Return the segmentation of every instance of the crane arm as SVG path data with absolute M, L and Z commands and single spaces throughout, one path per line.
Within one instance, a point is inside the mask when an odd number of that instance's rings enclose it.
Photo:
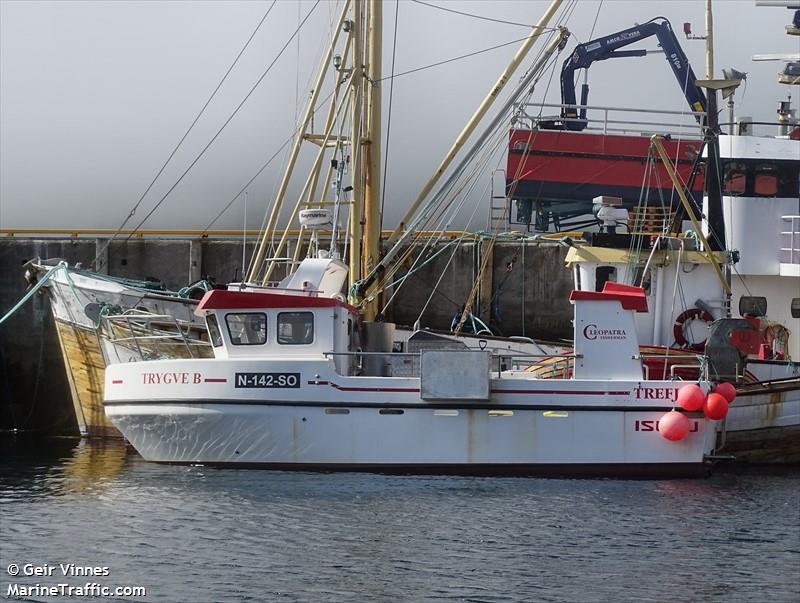
M 661 16 L 644 23 L 588 42 L 576 47 L 573 53 L 562 65 L 561 80 L 562 104 L 567 105 L 577 105 L 574 74 L 577 69 L 587 68 L 595 61 L 624 57 L 646 55 L 646 50 L 632 50 L 622 51 L 618 49 L 655 35 L 676 78 L 692 110 L 696 112 L 705 112 L 707 108 L 707 101 L 704 93 L 696 84 L 697 79 L 686 56 L 681 47 L 669 21 Z M 569 130 L 581 130 L 585 128 L 585 109 L 581 110 L 580 121 L 570 121 L 579 118 L 577 107 L 562 109 L 561 119 L 568 119 L 564 125 Z M 585 105 L 588 95 L 588 86 L 584 85 L 580 104 Z

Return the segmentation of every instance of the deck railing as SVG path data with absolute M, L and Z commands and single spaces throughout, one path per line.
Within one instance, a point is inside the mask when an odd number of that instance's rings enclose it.
M 700 124 L 705 116 L 705 112 L 659 110 L 623 107 L 556 104 L 528 104 L 517 105 L 517 122 L 524 127 L 532 128 L 544 122 L 575 123 L 587 123 L 586 130 L 594 132 L 643 135 L 657 133 L 683 137 L 698 138 L 703 137 Z M 561 109 L 575 109 L 579 111 L 586 109 L 586 119 L 561 117 Z M 560 110 L 556 115 L 540 115 L 543 108 Z M 653 121 L 648 119 L 653 115 Z
M 135 309 L 131 309 L 119 314 L 101 315 L 98 336 L 113 346 L 114 352 L 117 356 L 116 361 L 137 360 L 149 360 L 166 357 L 175 358 L 196 358 L 210 355 L 211 344 L 197 336 L 206 332 L 203 326 L 201 333 L 192 334 L 200 329 L 197 324 L 179 320 L 171 315 L 161 315 Z

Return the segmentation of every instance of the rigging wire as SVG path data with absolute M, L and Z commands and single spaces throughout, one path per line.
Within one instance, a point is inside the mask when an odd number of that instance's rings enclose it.
M 259 169 L 253 176 L 237 193 L 205 228 L 201 234 L 201 236 L 205 236 L 211 228 L 233 204 L 246 190 L 261 173 L 275 160 L 294 138 L 297 132 L 293 132 L 274 153 Z
M 421 223 L 414 225 L 417 230 L 422 229 L 436 219 L 436 215 L 443 216 L 456 197 L 468 183 L 471 178 L 476 177 L 483 164 L 485 164 L 496 151 L 496 145 L 501 144 L 505 137 L 505 132 L 496 133 L 497 139 L 494 145 L 490 142 L 485 147 L 485 151 L 488 149 L 489 156 L 482 160 L 480 165 L 476 165 L 472 170 L 472 174 L 467 176 L 467 182 L 459 186 L 459 190 L 455 194 L 449 201 L 443 202 L 439 209 L 434 211 L 426 217 L 422 216 L 423 219 Z M 412 252 L 415 243 L 419 241 L 419 237 L 416 237 L 416 241 L 412 242 L 402 256 L 394 265 L 399 266 Z M 396 270 L 389 267 L 381 282 L 378 287 L 385 287 L 387 282 L 391 279 Z M 457 181 L 453 181 L 449 187 L 449 191 L 442 191 L 439 193 L 443 199 L 452 194 L 456 187 Z M 431 241 L 429 239 L 420 254 L 424 253 Z
M 415 3 L 446 12 L 448 12 L 481 20 L 503 24 L 517 26 L 530 28 L 531 24 L 510 21 L 493 18 L 448 8 L 419 0 L 411 0 Z
M 600 0 L 598 7 L 592 27 L 589 36 L 589 40 L 593 39 L 593 33 L 595 29 L 604 0 Z
M 273 60 L 267 68 L 262 74 L 244 98 L 194 160 L 190 164 L 177 180 L 154 206 L 139 223 L 135 228 L 134 233 L 138 230 L 160 206 L 200 159 L 216 140 L 261 83 L 277 62 L 292 42 L 319 4 L 321 0 L 317 0 L 312 7 Z M 133 232 L 126 239 L 126 241 L 132 238 Z
M 384 209 L 385 205 L 388 162 L 390 143 L 394 80 L 398 25 L 399 10 L 400 0 L 396 0 L 395 5 L 396 5 L 394 25 L 391 68 L 390 85 L 388 104 L 387 126 L 386 133 L 386 148 L 384 156 L 383 176 L 381 198 L 380 225 L 381 232 L 383 228 Z
M 91 266 L 96 266 L 97 261 L 116 237 L 120 233 L 127 223 L 134 215 L 146 196 L 188 136 L 207 108 L 249 45 L 276 4 L 278 0 L 274 0 L 271 4 L 217 85 L 201 109 L 148 186 L 117 230 L 108 240 L 98 252 L 92 262 Z
M 421 71 L 437 67 L 446 64 L 485 53 L 527 40 L 534 34 L 532 32 L 531 35 L 516 39 L 469 53 L 440 61 L 419 67 L 387 77 L 381 78 L 378 82 L 400 77 Z M 557 30 L 553 28 L 542 28 L 542 31 L 548 31 L 552 32 Z

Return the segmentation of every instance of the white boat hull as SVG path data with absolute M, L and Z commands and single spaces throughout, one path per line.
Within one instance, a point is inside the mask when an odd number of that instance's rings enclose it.
M 447 409 L 456 416 L 430 408 L 402 409 L 402 414 L 381 414 L 379 408 L 346 408 L 348 414 L 329 414 L 330 406 L 284 406 L 210 403 L 199 405 L 128 406 L 108 408 L 109 416 L 146 460 L 161 462 L 224 465 L 259 465 L 284 469 L 336 469 L 399 472 L 533 473 L 641 475 L 653 477 L 666 474 L 701 474 L 709 468 L 703 456 L 713 448 L 715 430 L 701 428 L 702 419 L 691 420 L 696 431 L 680 442 L 668 442 L 653 430 L 635 433 L 636 424 L 654 425 L 664 412 L 573 411 L 565 418 L 546 418 L 541 410 L 516 410 L 513 416 L 491 416 L 486 408 Z
M 689 413 L 691 433 L 679 442 L 665 440 L 656 429 L 657 421 L 674 406 L 668 397 L 675 391 L 675 382 L 616 382 L 589 380 L 534 380 L 504 373 L 492 379 L 490 399 L 484 402 L 421 400 L 419 378 L 348 377 L 321 370 L 320 363 L 309 361 L 301 368 L 297 363 L 198 360 L 171 362 L 166 384 L 163 377 L 151 377 L 164 363 L 150 362 L 110 366 L 107 370 L 105 410 L 109 418 L 146 460 L 171 463 L 256 466 L 284 469 L 361 470 L 393 472 L 655 476 L 704 474 L 709 468 L 708 456 L 713 455 L 717 437 L 717 426 L 699 413 Z M 256 369 L 276 374 L 300 369 L 299 387 L 281 389 L 235 388 L 236 374 L 251 373 Z M 644 398 L 642 387 L 662 392 L 659 399 Z

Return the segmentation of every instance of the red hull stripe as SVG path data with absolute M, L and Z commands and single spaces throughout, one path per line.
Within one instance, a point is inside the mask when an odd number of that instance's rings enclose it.
M 510 390 L 492 389 L 491 393 L 510 394 L 535 394 L 558 395 L 586 395 L 597 396 L 608 395 L 625 396 L 630 395 L 631 391 L 602 391 L 580 390 L 571 391 L 559 390 Z
M 115 379 L 117 380 L 112 380 L 112 384 L 123 384 L 123 380 L 119 379 Z
M 491 389 L 491 393 L 508 394 L 535 394 L 558 395 L 592 395 L 596 396 L 609 395 L 623 396 L 624 395 L 630 395 L 631 391 L 602 391 L 580 390 L 569 391 L 561 390 L 517 390 Z M 418 393 L 420 388 L 370 388 L 341 386 L 337 384 L 324 381 L 308 381 L 308 385 L 328 385 L 340 391 L 355 392 L 403 393 Z

